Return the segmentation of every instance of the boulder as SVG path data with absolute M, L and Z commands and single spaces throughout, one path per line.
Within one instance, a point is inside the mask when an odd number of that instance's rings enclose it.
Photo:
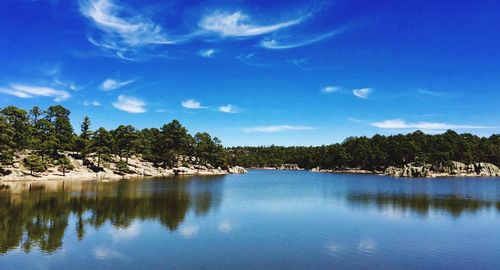
M 231 174 L 242 174 L 247 173 L 247 170 L 245 168 L 238 166 L 234 166 L 236 167 L 230 167 L 228 168 L 228 172 Z

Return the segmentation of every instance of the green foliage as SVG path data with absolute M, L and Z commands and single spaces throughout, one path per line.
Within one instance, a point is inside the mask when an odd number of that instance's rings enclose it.
M 7 122 L 13 129 L 14 133 L 12 138 L 13 140 L 13 144 L 14 150 L 24 150 L 28 147 L 29 131 L 29 124 L 27 112 L 25 110 L 12 106 L 8 106 L 0 111 L 0 115 L 4 117 Z
M 159 166 L 170 167 L 178 165 L 183 157 L 197 157 L 201 164 L 210 164 L 216 167 L 225 167 L 229 165 L 239 165 L 249 167 L 275 166 L 287 163 L 295 163 L 304 168 L 318 167 L 331 169 L 356 168 L 380 170 L 390 165 L 399 166 L 412 162 L 420 164 L 427 163 L 438 165 L 447 163 L 451 160 L 459 161 L 464 163 L 487 162 L 500 165 L 500 135 L 493 135 L 488 138 L 480 137 L 470 134 L 459 134 L 450 130 L 440 135 L 428 135 L 418 131 L 405 135 L 362 137 L 350 137 L 341 143 L 311 147 L 282 147 L 278 146 L 258 147 L 236 147 L 224 149 L 219 139 L 207 133 L 196 133 L 194 137 L 189 134 L 187 129 L 176 119 L 160 128 L 147 128 L 139 130 L 130 125 L 121 125 L 111 131 L 101 128 L 92 133 L 90 119 L 85 117 L 81 125 L 80 134 L 77 138 L 69 121 L 70 110 L 58 105 L 50 107 L 45 111 L 35 106 L 28 113 L 24 110 L 13 106 L 6 107 L 0 110 L 0 165 L 11 164 L 15 151 L 33 150 L 45 163 L 60 156 L 60 150 L 77 151 L 83 159 L 92 154 L 97 155 L 97 167 L 101 166 L 101 160 L 113 161 L 115 155 L 128 162 L 129 157 L 136 155 Z M 96 166 L 85 161 L 90 166 Z
M 110 133 L 113 135 L 114 143 L 114 151 L 120 158 L 125 157 L 127 162 L 129 157 L 136 153 L 140 152 L 140 135 L 133 126 L 129 125 L 125 126 L 126 125 L 121 125 Z
M 208 163 L 216 167 L 222 167 L 227 165 L 225 159 L 224 150 L 220 140 L 216 137 L 212 139 L 209 133 L 203 132 L 205 133 L 196 133 L 194 137 L 195 145 L 195 154 L 200 160 L 204 164 Z
M 0 165 L 4 165 L 12 163 L 13 154 L 13 150 L 15 146 L 14 141 L 14 135 L 15 131 L 14 129 L 3 116 L 0 115 Z
M 156 150 L 153 154 L 154 156 L 154 160 L 164 166 L 174 167 L 177 164 L 180 156 L 194 155 L 194 139 L 188 132 L 186 128 L 181 125 L 179 121 L 173 119 L 173 121 L 165 125 L 160 129 L 160 133 L 154 144 Z
M 87 116 L 86 115 L 81 125 L 81 131 L 80 136 L 76 139 L 76 143 L 75 147 L 76 149 L 80 154 L 83 160 L 85 160 L 91 149 L 91 137 L 93 133 L 92 132 L 90 128 L 91 126 L 91 122 L 89 117 Z
M 53 145 L 54 149 L 55 154 L 59 149 L 64 150 L 71 150 L 74 144 L 75 136 L 73 132 L 73 128 L 71 125 L 69 117 L 70 111 L 62 106 L 59 105 L 49 107 L 46 113 L 46 118 L 52 123 L 54 128 L 53 133 L 57 142 L 57 144 Z
M 92 139 L 92 149 L 98 156 L 98 162 L 97 166 L 100 167 L 101 159 L 102 156 L 111 154 L 111 150 L 113 146 L 113 138 L 110 132 L 106 130 L 107 129 L 100 127 L 95 133 Z
M 470 134 L 459 134 L 450 130 L 442 134 L 436 135 L 427 135 L 420 131 L 416 131 L 406 135 L 400 135 L 386 136 L 376 135 L 370 138 L 366 137 L 349 137 L 344 142 L 326 146 L 310 147 L 279 147 L 275 146 L 263 147 L 236 147 L 227 149 L 230 164 L 251 167 L 275 166 L 284 163 L 295 163 L 304 168 L 320 167 L 327 169 L 350 168 L 359 168 L 373 170 L 380 170 L 390 165 L 399 166 L 409 163 L 427 163 L 436 165 L 445 164 L 452 160 L 462 162 L 467 164 L 475 162 L 489 162 L 500 166 L 500 135 L 493 135 L 489 138 L 483 138 Z
M 58 165 L 60 169 L 65 177 L 66 173 L 67 172 L 74 169 L 74 167 L 71 163 L 70 159 L 68 157 L 64 156 L 62 156 L 56 161 L 56 165 Z
M 131 171 L 128 166 L 126 162 L 121 160 L 116 163 L 116 168 L 119 172 L 124 173 L 130 173 Z
M 32 154 L 25 158 L 23 162 L 29 169 L 31 174 L 33 175 L 34 172 L 44 172 L 46 169 L 46 163 L 42 160 L 40 156 Z

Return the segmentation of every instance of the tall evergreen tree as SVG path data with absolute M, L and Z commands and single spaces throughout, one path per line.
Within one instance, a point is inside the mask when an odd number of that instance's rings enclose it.
M 162 126 L 158 144 L 156 144 L 158 148 L 158 159 L 162 161 L 164 165 L 165 164 L 171 167 L 176 166 L 181 155 L 188 155 L 193 153 L 194 149 L 194 140 L 192 136 L 188 134 L 188 132 L 186 128 L 180 124 L 179 120 L 174 120 L 171 122 Z
M 0 166 L 3 165 L 10 164 L 12 161 L 15 143 L 14 145 L 14 137 L 15 131 L 13 128 L 4 117 L 0 115 Z
M 113 138 L 110 132 L 106 130 L 107 129 L 101 127 L 97 130 L 92 138 L 92 150 L 97 154 L 98 158 L 98 162 L 97 166 L 100 167 L 101 163 L 101 159 L 103 155 L 107 155 L 111 154 L 112 147 L 113 143 Z
M 71 124 L 69 119 L 70 111 L 59 104 L 48 108 L 46 115 L 47 119 L 54 125 L 54 133 L 57 143 L 55 146 L 54 152 L 57 153 L 58 150 L 71 150 L 74 144 L 74 137 L 73 128 Z
M 80 154 L 84 161 L 89 152 L 90 151 L 91 141 L 92 132 L 90 128 L 91 128 L 91 122 L 89 117 L 85 116 L 82 123 L 80 127 L 80 134 L 78 138 L 77 137 L 76 149 Z
M 28 145 L 29 137 L 29 123 L 27 113 L 25 110 L 18 108 L 14 106 L 9 106 L 1 110 L 0 114 L 4 116 L 6 120 L 12 127 L 14 131 L 13 137 L 14 149 L 18 151 L 27 149 Z

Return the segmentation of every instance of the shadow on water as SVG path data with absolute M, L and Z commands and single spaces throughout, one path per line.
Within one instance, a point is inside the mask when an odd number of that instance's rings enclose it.
M 397 194 L 375 193 L 349 193 L 346 197 L 347 202 L 356 206 L 374 206 L 380 209 L 385 209 L 389 208 L 394 210 L 409 211 L 416 213 L 422 216 L 426 216 L 432 211 L 442 211 L 452 215 L 454 217 L 458 217 L 465 213 L 477 213 L 478 211 L 496 208 L 500 212 L 500 202 L 494 202 L 485 200 L 463 197 L 455 195 L 441 196 L 433 196 L 425 194 Z
M 30 252 L 35 246 L 48 253 L 54 252 L 62 246 L 62 241 L 72 215 L 76 218 L 76 234 L 80 240 L 84 238 L 87 226 L 98 228 L 109 221 L 114 227 L 128 228 L 134 220 L 156 220 L 170 231 L 175 231 L 184 220 L 188 212 L 192 210 L 195 215 L 205 215 L 212 210 L 216 210 L 221 205 L 223 177 L 195 177 L 181 179 L 156 179 L 140 181 L 96 182 L 77 182 L 15 183 L 3 185 L 0 194 L 0 254 L 6 253 L 10 250 L 20 247 L 26 252 Z

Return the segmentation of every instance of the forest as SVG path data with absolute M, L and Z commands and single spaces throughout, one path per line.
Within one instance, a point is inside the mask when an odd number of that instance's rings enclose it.
M 400 167 L 408 163 L 440 165 L 445 165 L 450 161 L 457 161 L 467 164 L 478 162 L 487 162 L 500 166 L 500 135 L 496 134 L 487 138 L 465 133 L 460 135 L 451 129 L 441 134 L 429 135 L 419 131 L 404 135 L 383 136 L 378 134 L 371 137 L 349 137 L 342 142 L 329 145 L 305 147 L 298 146 L 290 147 L 275 146 L 261 147 L 233 147 L 226 150 L 231 153 L 229 162 L 247 167 L 272 167 L 286 163 L 297 164 L 302 168 L 309 169 L 319 167 L 323 169 L 333 169 L 356 168 L 371 170 L 382 170 L 388 166 Z
M 421 130 L 404 135 L 383 136 L 378 134 L 371 137 L 349 137 L 341 143 L 318 146 L 302 146 L 286 147 L 273 145 L 258 147 L 232 147 L 224 148 L 220 140 L 205 132 L 192 135 L 179 121 L 174 120 L 158 128 L 150 128 L 138 129 L 130 125 L 120 125 L 111 131 L 101 127 L 93 129 L 89 117 L 83 118 L 77 135 L 70 122 L 70 111 L 59 104 L 43 110 L 36 106 L 28 111 L 10 105 L 0 110 L 0 167 L 12 164 L 14 154 L 28 150 L 31 154 L 23 160 L 32 170 L 41 171 L 50 163 L 64 166 L 68 161 L 61 153 L 65 151 L 72 152 L 85 161 L 88 156 L 97 157 L 97 163 L 91 166 L 101 167 L 101 160 L 109 160 L 111 155 L 118 156 L 126 170 L 128 158 L 135 155 L 160 167 L 171 168 L 178 165 L 180 157 L 185 156 L 195 157 L 202 163 L 224 168 L 229 166 L 260 167 L 272 167 L 287 163 L 296 164 L 305 169 L 319 167 L 325 169 L 357 168 L 371 170 L 382 170 L 388 166 L 400 166 L 409 163 L 440 165 L 452 161 L 458 161 L 467 164 L 478 162 L 487 162 L 500 166 L 500 135 L 496 134 L 486 137 L 480 137 L 469 133 L 459 134 L 451 130 L 435 135 L 424 134 Z
M 90 118 L 86 117 L 82 120 L 79 134 L 76 134 L 70 122 L 70 111 L 59 104 L 43 110 L 36 106 L 28 111 L 12 106 L 5 107 L 0 112 L 0 166 L 11 165 L 17 153 L 29 151 L 30 155 L 24 159 L 24 163 L 33 171 L 40 172 L 45 170 L 48 165 L 53 164 L 70 166 L 69 161 L 63 152 L 73 152 L 82 160 L 87 161 L 87 157 L 92 156 L 97 157 L 97 164 L 87 164 L 99 169 L 102 160 L 110 160 L 112 155 L 119 157 L 121 163 L 116 165 L 126 172 L 129 156 L 140 155 L 143 160 L 152 162 L 159 167 L 173 167 L 178 165 L 179 158 L 183 156 L 196 157 L 200 164 L 210 164 L 216 167 L 226 167 L 224 149 L 219 139 L 207 133 L 196 133 L 193 137 L 179 121 L 175 120 L 165 124 L 160 128 L 147 128 L 139 130 L 130 125 L 119 125 L 116 129 L 110 130 L 100 127 L 94 130 L 92 127 Z

